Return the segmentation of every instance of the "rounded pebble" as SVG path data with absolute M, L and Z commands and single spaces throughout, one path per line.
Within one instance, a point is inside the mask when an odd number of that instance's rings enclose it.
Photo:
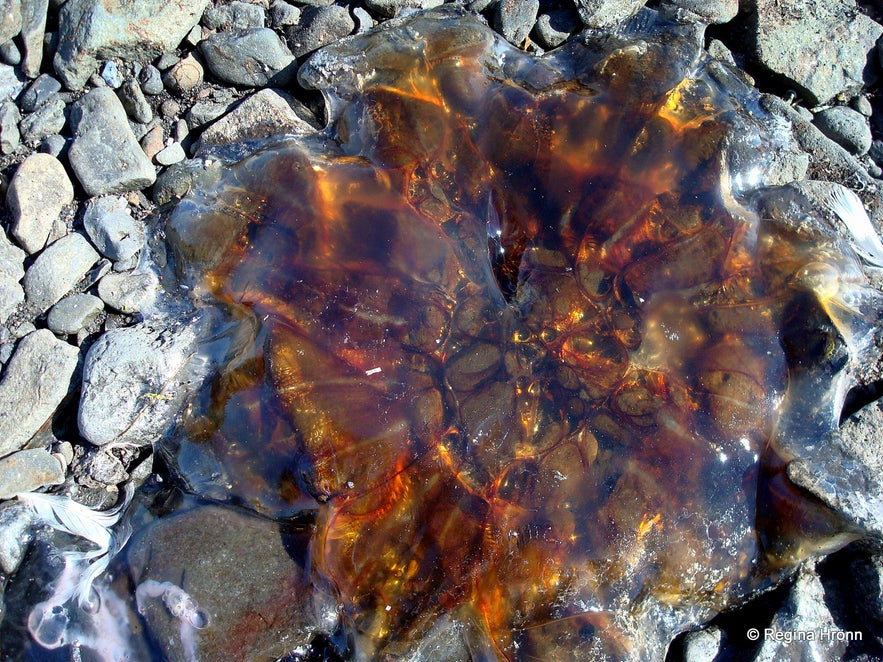
M 104 309 L 104 305 L 100 298 L 87 294 L 74 294 L 61 300 L 50 309 L 47 318 L 47 324 L 50 330 L 59 335 L 73 335 L 91 324 Z
M 814 123 L 827 137 L 836 142 L 852 153 L 859 155 L 867 153 L 871 146 L 872 140 L 871 130 L 866 117 L 853 109 L 843 106 L 835 106 L 815 113 Z

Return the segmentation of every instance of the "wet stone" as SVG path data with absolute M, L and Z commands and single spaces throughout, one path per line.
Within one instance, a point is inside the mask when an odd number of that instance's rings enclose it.
M 578 31 L 581 27 L 579 16 L 575 11 L 568 9 L 560 9 L 541 14 L 538 18 L 534 27 L 539 43 L 544 47 L 550 49 L 558 47 L 572 34 Z
M 861 155 L 867 153 L 871 146 L 872 140 L 871 128 L 866 117 L 857 111 L 844 106 L 835 106 L 816 113 L 814 119 L 816 126 L 827 136 L 854 154 Z
M 324 48 L 301 65 L 299 79 L 329 100 L 329 129 L 321 134 L 282 138 L 207 177 L 177 206 L 165 227 L 177 275 L 207 316 L 200 354 L 214 370 L 172 439 L 181 476 L 203 496 L 241 502 L 273 518 L 310 514 L 311 585 L 333 587 L 352 657 L 416 659 L 441 636 L 492 659 L 662 659 L 671 638 L 779 582 L 815 553 L 850 543 L 863 525 L 794 486 L 788 466 L 827 444 L 857 366 L 875 358 L 881 294 L 869 286 L 857 251 L 866 249 L 832 231 L 829 203 L 796 186 L 778 186 L 770 157 L 794 146 L 781 121 L 760 107 L 756 92 L 705 53 L 699 28 L 667 23 L 647 9 L 612 39 L 588 33 L 539 59 L 526 54 L 453 6 Z
M 100 298 L 87 294 L 75 294 L 61 300 L 50 309 L 47 318 L 47 325 L 51 331 L 59 335 L 74 335 L 91 324 L 104 309 L 104 305 Z
M 41 74 L 24 91 L 19 101 L 22 110 L 26 112 L 32 112 L 44 104 L 55 94 L 61 90 L 61 86 L 60 82 L 48 74 Z
M 300 23 L 289 28 L 286 32 L 286 40 L 292 53 L 296 57 L 300 57 L 321 47 L 336 41 L 350 34 L 355 29 L 355 24 L 345 7 L 335 5 L 318 7 L 307 7 L 302 11 Z
M 42 251 L 26 271 L 23 282 L 27 303 L 41 312 L 51 307 L 78 282 L 82 279 L 93 265 L 98 261 L 99 255 L 81 234 L 72 233 L 55 241 Z
M 12 215 L 13 224 L 12 233 L 20 245 L 29 253 L 40 251 L 46 245 L 54 224 L 64 207 L 72 202 L 74 195 L 73 186 L 63 166 L 56 157 L 46 154 L 32 154 L 20 165 L 12 179 L 7 196 L 7 204 Z
M 180 198 L 190 192 L 194 182 L 203 173 L 203 166 L 201 161 L 189 160 L 170 166 L 160 174 L 152 190 L 152 200 L 159 205 L 165 204 L 176 198 Z
M 6 503 L 0 510 L 0 568 L 8 575 L 13 574 L 18 568 L 23 558 L 28 545 L 33 537 L 33 520 L 28 509 L 17 503 Z
M 500 0 L 497 6 L 495 18 L 495 26 L 507 40 L 516 45 L 523 43 L 528 37 L 536 20 L 540 5 L 538 0 Z
M 109 307 L 124 313 L 134 313 L 142 310 L 154 301 L 158 286 L 157 278 L 152 272 L 145 273 L 108 273 L 98 282 L 98 293 L 100 297 Z
M 200 42 L 199 49 L 206 62 L 206 67 L 213 76 L 219 80 L 236 85 L 259 87 L 270 85 L 284 85 L 294 80 L 297 66 L 294 57 L 285 44 L 274 31 L 268 28 L 255 28 L 245 31 L 223 32 L 212 35 Z
M 45 450 L 40 448 L 17 451 L 0 459 L 0 499 L 8 499 L 21 492 L 29 492 L 48 485 L 57 485 L 64 482 L 66 467 L 54 456 Z

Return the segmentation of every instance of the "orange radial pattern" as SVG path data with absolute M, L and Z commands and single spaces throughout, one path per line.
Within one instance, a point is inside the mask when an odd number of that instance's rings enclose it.
M 792 188 L 770 189 L 749 200 L 748 186 L 764 184 L 764 164 L 782 140 L 751 94 L 724 66 L 703 56 L 694 27 L 661 24 L 650 11 L 616 35 L 591 35 L 541 59 L 504 44 L 477 19 L 449 11 L 424 14 L 324 51 L 305 66 L 302 78 L 325 93 L 333 119 L 323 134 L 273 143 L 229 169 L 176 208 L 167 227 L 176 255 L 201 300 L 236 321 L 232 347 L 189 429 L 203 451 L 213 448 L 231 476 L 232 494 L 266 512 L 315 512 L 311 557 L 316 585 L 329 586 L 339 601 L 356 657 L 427 655 L 434 635 L 462 639 L 474 659 L 660 659 L 670 636 L 745 596 L 809 553 L 848 540 L 851 531 L 788 483 L 781 469 L 793 451 L 836 423 L 838 401 L 823 387 L 818 402 L 795 404 L 789 390 L 825 374 L 829 384 L 863 348 L 871 325 L 854 303 L 864 286 L 857 259 Z M 800 407 L 813 407 L 821 426 L 803 425 Z M 822 349 L 795 349 L 794 337 Z

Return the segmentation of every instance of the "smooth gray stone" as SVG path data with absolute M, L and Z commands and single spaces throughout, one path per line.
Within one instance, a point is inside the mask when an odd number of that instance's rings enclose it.
M 33 112 L 23 117 L 19 124 L 19 128 L 22 139 L 26 142 L 36 142 L 49 135 L 61 132 L 66 122 L 65 113 L 66 106 L 62 98 L 55 97 Z
M 97 297 L 87 294 L 75 294 L 62 299 L 51 308 L 47 317 L 47 325 L 51 331 L 59 335 L 73 335 L 85 328 L 95 320 L 104 308 L 103 302 Z
M 29 509 L 19 502 L 8 502 L 0 511 L 0 569 L 9 576 L 17 570 L 33 537 L 32 529 L 34 522 Z
M 0 101 L 8 99 L 14 99 L 21 91 L 24 88 L 26 79 L 22 76 L 17 67 L 15 67 L 4 64 L 0 66 Z
M 18 125 L 21 119 L 19 108 L 13 101 L 7 99 L 0 104 L 0 151 L 4 154 L 10 154 L 17 150 L 21 142 L 21 137 Z
M 77 348 L 56 338 L 47 328 L 29 333 L 20 341 L 6 367 L 0 388 L 0 456 L 21 449 L 52 415 L 72 388 L 71 379 L 77 366 L 79 353 Z
M 539 9 L 539 0 L 499 0 L 495 14 L 495 26 L 510 43 L 517 45 L 524 43 L 528 37 L 536 21 Z
M 98 294 L 107 306 L 118 311 L 129 314 L 137 312 L 152 304 L 155 299 L 159 285 L 157 277 L 152 273 L 113 272 L 104 275 L 98 284 Z
M 162 93 L 164 89 L 161 76 L 159 69 L 151 64 L 147 64 L 142 70 L 138 77 L 142 90 L 145 94 L 154 96 Z
M 275 0 L 270 8 L 270 20 L 273 27 L 278 28 L 285 28 L 295 25 L 299 22 L 301 14 L 300 9 L 282 0 Z
M 114 196 L 92 199 L 87 203 L 83 219 L 85 229 L 89 237 L 101 254 L 114 261 L 132 258 L 139 252 L 145 242 L 145 230 L 142 222 L 133 218 L 125 198 Z
M 12 234 L 18 242 L 27 252 L 32 254 L 43 249 L 46 245 L 54 224 L 64 207 L 72 202 L 74 198 L 73 186 L 63 166 L 57 158 L 48 154 L 36 153 L 28 157 L 18 168 L 10 183 L 7 195 L 7 204 L 12 217 Z
M 51 307 L 79 281 L 84 277 L 89 270 L 99 260 L 99 255 L 84 237 L 77 233 L 71 233 L 53 243 L 41 252 L 25 273 L 23 284 L 28 304 L 41 312 Z
M 570 35 L 582 28 L 578 13 L 571 9 L 558 9 L 542 14 L 538 17 L 534 28 L 540 45 L 550 49 L 558 47 L 568 39 Z
M 48 74 L 40 74 L 25 90 L 22 94 L 19 100 L 19 104 L 22 110 L 26 112 L 32 112 L 47 102 L 57 93 L 61 90 L 61 83 L 57 80 Z
M 873 140 L 870 126 L 867 118 L 856 110 L 843 106 L 835 106 L 815 113 L 814 123 L 825 135 L 846 149 L 852 154 L 861 155 L 868 152 Z
M 345 7 L 334 5 L 326 7 L 307 7 L 302 11 L 300 24 L 290 27 L 286 32 L 286 40 L 295 57 L 300 57 L 323 46 L 343 38 L 353 32 L 356 25 Z
M 65 479 L 65 468 L 59 459 L 42 448 L 17 451 L 0 459 L 0 499 L 9 499 L 20 493 L 30 492 L 47 485 L 57 485 L 63 483 Z
M 208 7 L 204 13 L 201 22 L 204 26 L 215 31 L 244 30 L 255 28 L 263 28 L 265 24 L 265 10 L 259 5 L 234 0 L 228 4 Z
M 221 32 L 210 36 L 200 42 L 199 49 L 205 61 L 207 69 L 219 80 L 236 85 L 259 87 L 270 85 L 286 85 L 295 79 L 297 65 L 294 56 L 285 44 L 274 31 L 268 28 L 256 28 L 244 31 Z
M 582 21 L 586 26 L 594 28 L 611 28 L 635 15 L 645 4 L 644 0 L 575 0 L 578 12 Z
M 0 43 L 7 42 L 20 33 L 22 25 L 21 5 L 20 0 L 0 0 Z
M 135 121 L 144 124 L 151 122 L 153 118 L 153 112 L 150 105 L 145 98 L 144 93 L 140 85 L 133 79 L 129 79 L 119 88 L 118 95 L 127 114 Z
M 24 45 L 24 53 L 22 68 L 24 74 L 30 78 L 36 78 L 40 73 L 43 55 L 45 29 L 48 7 L 48 0 L 21 0 L 22 22 L 21 39 Z

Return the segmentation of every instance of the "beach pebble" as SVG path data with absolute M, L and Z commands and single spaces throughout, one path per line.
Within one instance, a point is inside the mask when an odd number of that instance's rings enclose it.
M 19 104 L 22 110 L 26 112 L 32 112 L 44 104 L 61 90 L 61 83 L 49 74 L 41 74 L 24 90 L 19 100 Z
M 58 134 L 50 134 L 42 139 L 37 147 L 40 153 L 48 154 L 60 159 L 66 157 L 67 153 L 68 141 L 62 136 Z
M 129 259 L 138 253 L 145 241 L 145 230 L 142 222 L 135 220 L 132 216 L 125 198 L 116 196 L 109 196 L 91 200 L 87 203 L 83 219 L 83 223 L 88 236 L 101 254 L 114 261 Z
M 302 10 L 282 0 L 275 0 L 270 8 L 270 17 L 271 25 L 275 28 L 285 28 L 295 25 L 299 22 Z
M 345 7 L 334 5 L 325 7 L 307 7 L 302 11 L 300 23 L 295 26 L 291 26 L 286 32 L 286 41 L 295 57 L 300 57 L 330 43 L 338 40 L 350 34 L 355 29 L 355 24 Z
M 537 19 L 540 4 L 538 0 L 499 0 L 495 16 L 495 28 L 510 42 L 516 45 L 522 44 L 528 37 Z
M 186 93 L 203 83 L 204 73 L 202 64 L 191 55 L 180 60 L 172 66 L 163 74 L 162 79 L 165 86 L 170 92 L 178 94 Z
M 12 217 L 12 234 L 21 246 L 29 253 L 34 253 L 40 250 L 46 245 L 55 222 L 64 207 L 72 202 L 74 197 L 73 186 L 63 166 L 57 158 L 48 154 L 37 153 L 31 155 L 20 165 L 12 179 L 7 194 L 7 204 Z
M 149 123 L 153 118 L 153 112 L 151 107 L 147 100 L 141 87 L 134 79 L 128 79 L 125 83 L 120 86 L 118 93 L 120 99 L 126 112 L 134 121 L 144 124 Z
M 534 29 L 539 43 L 545 48 L 552 49 L 560 45 L 573 33 L 581 29 L 579 16 L 574 10 L 567 8 L 550 11 L 541 15 L 537 19 Z
M 0 0 L 0 43 L 6 42 L 18 35 L 21 30 L 22 24 L 21 5 L 19 0 Z
M 60 335 L 73 335 L 90 325 L 104 309 L 104 305 L 100 298 L 87 294 L 75 294 L 62 299 L 51 308 L 47 317 L 47 325 L 52 332 Z
M 98 261 L 99 255 L 81 234 L 71 233 L 54 242 L 42 251 L 26 271 L 23 282 L 27 303 L 40 312 L 47 310 L 71 290 L 74 285 L 83 278 L 92 266 Z
M 153 302 L 157 293 L 158 283 L 157 277 L 151 272 L 139 273 L 124 272 L 120 273 L 112 272 L 103 276 L 98 284 L 98 294 L 107 306 L 115 310 L 129 314 L 138 312 Z
M 852 153 L 859 155 L 867 153 L 872 143 L 872 135 L 870 126 L 866 117 L 856 110 L 843 106 L 836 106 L 819 111 L 815 114 L 814 123 L 825 135 L 839 144 Z
M 594 28 L 607 28 L 612 27 L 624 21 L 638 12 L 645 3 L 641 0 L 575 0 L 578 12 L 582 21 L 586 26 Z
M 11 502 L 0 508 L 0 569 L 8 575 L 14 573 L 18 568 L 24 556 L 28 545 L 33 538 L 33 519 L 29 509 L 21 503 Z
M 10 499 L 18 493 L 29 492 L 48 485 L 57 485 L 63 483 L 65 479 L 66 468 L 58 458 L 42 448 L 17 451 L 0 459 L 0 499 Z
M 108 86 L 114 89 L 119 88 L 122 84 L 122 77 L 120 73 L 118 65 L 112 60 L 108 60 L 103 66 L 101 70 L 101 77 Z
M 203 171 L 202 162 L 198 160 L 187 160 L 169 167 L 160 174 L 152 190 L 152 200 L 159 205 L 165 204 L 176 198 L 181 198 L 191 190 L 193 182 Z
M 186 158 L 186 154 L 183 148 L 179 142 L 172 142 L 157 153 L 154 158 L 157 163 L 164 166 L 168 166 L 182 161 Z
M 26 79 L 22 76 L 17 67 L 10 66 L 3 64 L 0 67 L 0 101 L 7 99 L 15 98 L 25 86 Z
M 4 231 L 0 228 L 0 324 L 5 323 L 9 316 L 14 312 L 18 305 L 24 301 L 24 291 L 20 283 L 24 273 L 23 265 L 25 253 L 22 249 L 12 244 Z M 10 333 L 4 327 L 0 327 L 0 332 Z M 10 338 L 3 340 L 0 333 L 0 342 L 6 343 Z
M 21 65 L 23 73 L 29 78 L 36 78 L 41 72 L 45 31 L 49 0 L 21 0 L 22 25 L 19 37 L 24 47 L 24 54 Z
M 13 66 L 18 66 L 21 62 L 21 53 L 14 41 L 10 40 L 0 44 L 0 62 Z
M 21 117 L 18 106 L 12 100 L 7 100 L 0 103 L 0 151 L 4 154 L 10 154 L 16 151 L 20 144 L 21 140 L 20 132 L 18 127 Z
M 160 71 L 151 64 L 147 64 L 141 71 L 138 77 L 142 90 L 145 94 L 153 96 L 161 94 L 164 88 Z
M 153 161 L 156 154 L 160 152 L 164 147 L 163 129 L 161 125 L 157 125 L 150 129 L 140 140 L 140 144 L 146 156 Z
M 405 10 L 424 9 L 428 9 L 442 5 L 443 0 L 366 0 L 365 5 L 367 8 L 383 18 L 392 18 L 401 15 Z
M 65 124 L 65 102 L 56 96 L 33 112 L 25 115 L 18 125 L 22 140 L 26 142 L 35 142 L 50 134 L 60 133 Z
M 265 9 L 259 5 L 234 0 L 228 4 L 211 6 L 204 12 L 201 22 L 205 27 L 216 31 L 245 30 L 253 28 L 262 28 L 265 24 Z
M 210 36 L 200 42 L 199 49 L 205 60 L 207 69 L 218 80 L 236 85 L 260 87 L 268 85 L 285 85 L 294 80 L 297 66 L 294 55 L 274 31 L 268 28 L 255 28 L 243 31 L 221 32 Z
M 739 0 L 663 0 L 662 8 L 675 8 L 684 10 L 706 23 L 713 24 L 721 24 L 729 22 L 737 15 L 739 8 Z

